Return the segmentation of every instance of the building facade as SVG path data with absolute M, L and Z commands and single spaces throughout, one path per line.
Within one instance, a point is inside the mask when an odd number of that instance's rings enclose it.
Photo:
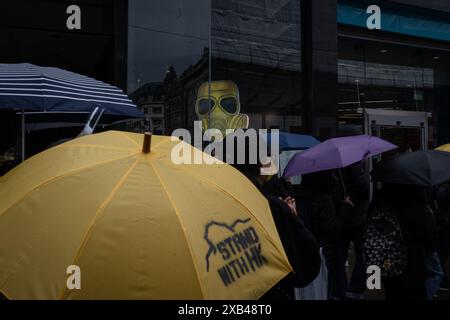
M 117 0 L 76 0 L 72 1 L 58 0 L 17 0 L 15 1 L 1 1 L 0 6 L 0 63 L 19 63 L 26 62 L 39 65 L 57 67 L 83 74 L 119 87 L 126 90 L 127 60 L 127 35 L 128 5 L 127 1 Z M 80 29 L 70 28 L 71 5 L 77 5 L 80 9 Z
M 0 63 L 30 63 L 42 66 L 57 67 L 88 76 L 119 87 L 126 91 L 127 83 L 127 40 L 128 2 L 120 0 L 16 0 L 16 1 L 0 1 Z M 30 156 L 48 147 L 51 143 L 63 138 L 71 138 L 79 134 L 87 118 L 87 114 L 72 114 L 67 117 L 37 114 L 26 116 L 27 129 L 25 134 L 26 156 Z M 0 174 L 20 161 L 21 143 L 21 119 L 16 110 L 0 110 Z M 61 127 L 54 129 L 33 130 L 29 128 L 35 122 L 71 123 L 69 127 Z M 73 5 L 80 9 L 78 16 L 80 24 L 72 27 Z
M 284 131 L 309 133 L 321 138 L 333 136 L 349 126 L 353 132 L 372 132 L 399 143 L 418 145 L 417 139 L 426 139 L 421 145 L 431 147 L 450 141 L 450 2 L 435 0 L 202 0 L 191 1 L 183 0 L 129 1 L 111 0 L 58 1 L 18 0 L 13 2 L 3 1 L 0 5 L 0 31 L 1 37 L 0 63 L 28 62 L 64 68 L 119 86 L 133 96 L 140 92 L 148 92 L 136 102 L 148 111 L 147 120 L 150 128 L 167 134 L 180 127 L 191 129 L 197 116 L 195 106 L 198 90 L 202 83 L 214 81 L 233 81 L 238 87 L 241 113 L 249 115 L 249 126 L 256 128 L 278 128 Z M 81 10 L 81 30 L 67 29 L 67 6 L 77 4 Z M 368 29 L 366 20 L 372 15 L 366 11 L 370 5 L 377 5 L 381 11 L 381 29 Z M 387 110 L 386 119 L 377 115 L 376 125 L 367 128 L 367 123 L 373 123 L 370 110 Z M 9 121 L 1 126 L 7 139 L 15 139 Z M 162 90 L 160 100 L 146 90 L 155 84 Z M 418 121 L 409 121 L 404 117 L 412 117 Z
M 149 131 L 155 134 L 161 135 L 165 132 L 164 119 L 164 112 L 165 108 L 163 91 L 163 87 L 162 83 L 149 83 L 139 88 L 130 95 L 130 96 L 137 106 L 143 111 L 145 118 L 142 124 L 143 126 L 140 131 Z
M 449 129 L 450 15 L 450 5 L 439 1 L 295 0 L 258 1 L 254 0 L 203 0 L 192 4 L 183 1 L 173 0 L 161 2 L 132 1 L 129 6 L 128 89 L 152 81 L 163 82 L 165 95 L 165 128 L 167 134 L 180 127 L 191 128 L 196 117 L 195 110 L 196 93 L 202 82 L 229 80 L 237 83 L 242 112 L 249 116 L 251 128 L 278 128 L 285 131 L 310 133 L 322 138 L 334 136 L 350 126 L 354 132 L 368 132 L 369 128 L 364 128 L 365 116 L 373 109 L 384 110 L 398 118 L 396 128 L 380 120 L 372 131 L 399 144 L 412 144 L 414 148 L 420 147 L 418 140 L 422 134 L 427 140 L 421 147 L 432 147 L 450 140 Z M 375 3 L 381 10 L 381 30 L 369 29 L 367 8 Z M 407 125 L 406 117 L 415 113 L 418 119 L 426 118 L 424 127 Z

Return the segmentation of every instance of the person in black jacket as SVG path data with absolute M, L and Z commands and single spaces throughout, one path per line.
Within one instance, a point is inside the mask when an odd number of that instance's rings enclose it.
M 299 287 L 305 287 L 315 279 L 319 273 L 321 260 L 317 242 L 313 235 L 305 225 L 297 213 L 295 201 L 291 194 L 289 186 L 284 180 L 280 180 L 275 176 L 268 176 L 262 174 L 263 165 L 258 156 L 257 163 L 252 164 L 249 158 L 249 142 L 247 139 L 243 149 L 238 150 L 238 144 L 234 144 L 235 149 L 232 155 L 234 158 L 233 166 L 244 174 L 260 191 L 268 201 L 276 228 L 290 264 L 294 271 L 283 279 L 263 296 L 262 299 L 295 299 L 294 288 Z M 244 163 L 238 161 L 238 152 L 245 152 L 245 158 Z M 227 135 L 226 139 L 235 139 L 238 133 Z M 224 143 L 224 154 L 231 154 L 231 150 L 226 150 L 227 143 Z M 259 136 L 256 145 L 259 149 Z
M 279 292 L 286 292 L 286 299 L 294 299 L 294 288 L 301 288 L 305 287 L 313 281 L 319 273 L 320 263 L 319 247 L 312 233 L 306 227 L 303 222 L 296 214 L 295 206 L 289 206 L 286 202 L 267 193 L 263 193 L 269 202 L 271 210 L 280 238 L 289 261 L 294 271 L 280 282 L 275 288 L 266 294 L 265 298 L 274 298 L 279 297 Z
M 355 206 L 349 209 L 353 211 L 342 230 L 342 234 L 337 243 L 338 264 L 336 288 L 336 294 L 340 297 L 348 297 L 361 299 L 362 295 L 366 288 L 366 272 L 363 260 L 363 235 L 366 222 L 370 190 L 369 181 L 362 161 L 340 170 L 342 173 L 343 183 L 337 184 L 340 188 L 339 192 L 343 196 L 349 196 Z M 346 262 L 348 258 L 350 243 L 353 243 L 355 262 L 350 281 L 347 280 Z
M 296 197 L 300 214 L 304 220 L 308 228 L 312 231 L 318 242 L 325 257 L 328 273 L 328 294 L 329 298 L 335 298 L 336 292 L 336 276 L 338 264 L 336 244 L 342 236 L 343 229 L 352 214 L 353 203 L 349 197 L 342 198 L 336 192 L 338 179 L 333 171 L 322 171 L 302 176 L 302 183 Z
M 275 195 L 271 194 L 264 188 L 265 184 L 269 181 L 268 177 L 260 174 L 261 164 L 247 165 L 236 165 L 237 169 L 249 178 L 262 193 L 268 201 L 279 236 L 289 261 L 293 269 L 293 273 L 290 274 L 264 295 L 263 299 L 294 299 L 294 287 L 304 288 L 315 279 L 319 273 L 320 263 L 319 247 L 315 238 L 305 225 L 298 215 L 295 203 L 292 197 L 288 196 L 284 199 Z
M 407 252 L 407 263 L 406 268 L 401 275 L 387 279 L 383 279 L 385 291 L 385 296 L 387 300 L 423 300 L 427 299 L 427 290 L 426 286 L 427 270 L 427 260 L 437 248 L 437 233 L 436 222 L 432 211 L 428 204 L 427 193 L 425 188 L 417 186 L 396 185 L 392 184 L 385 184 L 377 197 L 379 201 L 389 205 L 398 219 L 403 235 L 403 239 Z

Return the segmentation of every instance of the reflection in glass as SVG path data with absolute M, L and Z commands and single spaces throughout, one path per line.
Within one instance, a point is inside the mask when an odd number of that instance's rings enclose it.
M 231 80 L 239 86 L 240 110 L 249 117 L 249 127 L 256 128 L 278 128 L 285 131 L 297 132 L 301 130 L 301 4 L 299 0 L 291 0 L 283 1 L 279 0 L 269 1 L 245 0 L 212 0 L 211 9 L 211 20 L 212 80 Z
M 186 100 L 193 97 L 187 96 L 187 91 L 182 82 L 183 75 L 195 66 L 206 62 L 206 67 L 202 67 L 207 73 L 196 75 L 204 81 L 208 81 L 207 66 L 210 26 L 210 0 L 196 0 L 195 2 L 186 0 L 159 0 L 155 1 L 139 0 L 129 1 L 128 56 L 128 91 L 134 98 L 140 108 L 144 109 L 163 104 L 162 112 L 158 116 L 146 115 L 146 125 L 148 130 L 170 133 L 176 128 L 185 127 L 187 122 L 193 122 L 194 111 L 188 112 L 185 107 Z
M 237 103 L 236 98 L 232 97 L 225 97 L 220 100 L 220 105 L 223 110 L 231 114 L 233 114 L 237 112 Z
M 445 57 L 445 61 L 449 61 L 450 57 L 448 53 L 436 51 L 419 47 L 340 37 L 339 42 L 338 78 L 339 88 L 339 122 L 340 126 L 361 124 L 362 111 L 366 108 L 374 108 L 413 111 L 425 111 L 430 113 L 429 124 L 429 137 L 432 145 L 437 141 L 437 114 L 448 109 L 450 77 L 450 66 L 441 59 L 436 59 L 435 57 Z
M 214 107 L 215 103 L 213 99 L 209 99 L 203 98 L 198 101 L 198 113 L 203 116 L 208 114 Z

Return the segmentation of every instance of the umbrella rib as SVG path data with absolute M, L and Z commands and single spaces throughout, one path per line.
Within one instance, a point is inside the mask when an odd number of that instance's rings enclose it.
M 125 137 L 130 141 L 131 141 L 139 148 L 142 146 L 138 144 L 135 140 L 131 139 L 128 135 L 121 131 L 115 131 L 117 132 L 121 134 L 121 135 Z
M 155 149 L 160 146 L 164 144 L 165 144 L 171 140 L 167 139 L 164 139 L 163 141 L 159 142 L 159 143 L 154 145 L 153 147 L 152 145 L 152 149 Z
M 133 150 L 137 150 L 134 148 L 118 147 L 101 145 L 89 144 L 63 144 L 65 143 L 62 144 L 54 147 L 57 148 L 61 148 L 80 147 L 93 147 L 102 149 L 121 150 L 129 150 L 127 151 Z
M 175 211 L 175 213 L 181 226 L 183 230 L 185 230 L 179 211 L 174 202 L 170 194 L 167 189 L 166 185 L 163 182 L 160 175 L 153 164 L 151 162 L 149 158 L 147 161 L 149 165 L 152 169 L 160 182 L 160 183 Z M 190 253 L 193 258 L 192 260 L 197 276 L 197 278 L 202 296 L 204 300 L 206 296 L 201 280 L 200 282 L 200 275 L 196 260 L 189 240 L 185 232 L 182 233 L 185 237 L 187 245 L 189 249 Z
M 57 176 L 51 178 L 41 183 L 40 183 L 27 192 L 16 200 L 9 206 L 2 211 L 0 212 L 0 216 L 13 207 L 23 199 L 29 195 L 31 193 L 37 189 L 42 187 L 50 183 L 65 177 L 81 172 L 81 171 L 91 169 L 96 167 L 102 165 L 116 161 L 122 160 L 136 155 L 136 154 L 140 153 L 140 151 L 133 154 L 131 154 L 121 157 L 100 162 L 73 170 Z
M 93 219 L 92 219 L 79 247 L 71 265 L 76 265 L 83 252 L 100 216 L 104 213 L 104 211 L 114 197 L 117 192 L 122 186 L 136 166 L 141 159 L 140 157 L 137 157 L 136 161 L 131 165 L 127 171 L 115 185 L 109 193 L 103 202 L 98 208 L 95 213 Z M 61 300 L 64 299 L 65 295 L 67 291 L 67 287 L 65 285 L 61 296 Z
M 54 147 L 57 148 L 80 147 L 92 147 L 105 149 L 118 150 L 135 150 L 135 148 L 125 147 L 118 147 L 102 145 L 90 144 L 80 143 L 76 143 L 78 144 L 62 144 Z M 154 145 L 153 148 L 155 149 L 161 145 L 162 145 L 170 141 L 169 139 L 164 139 L 164 140 Z M 122 135 L 124 135 L 131 141 L 140 149 L 141 145 L 140 147 L 135 141 L 131 139 L 125 134 Z
M 3 290 L 0 290 L 0 293 L 4 295 L 2 296 L 5 296 L 8 300 L 12 301 L 13 299 L 8 296 Z

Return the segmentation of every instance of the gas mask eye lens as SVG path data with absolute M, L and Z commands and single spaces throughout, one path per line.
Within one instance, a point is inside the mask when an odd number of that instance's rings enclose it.
M 198 103 L 198 113 L 202 116 L 206 115 L 212 110 L 214 106 L 214 102 L 213 100 L 205 99 L 200 99 Z
M 236 98 L 232 97 L 226 97 L 228 98 L 223 98 L 220 102 L 220 107 L 221 105 L 222 109 L 231 114 L 235 114 L 237 111 L 237 103 Z

